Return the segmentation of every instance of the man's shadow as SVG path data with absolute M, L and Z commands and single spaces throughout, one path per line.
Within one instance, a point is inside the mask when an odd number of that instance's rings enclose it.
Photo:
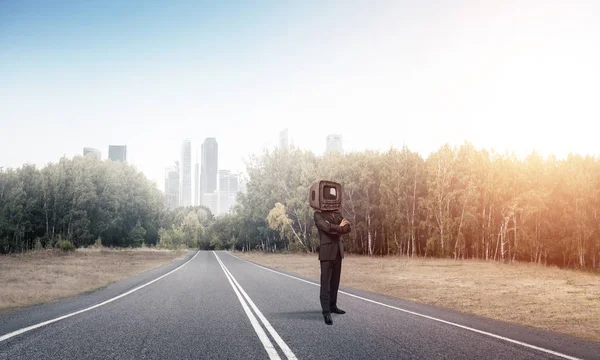
M 271 315 L 281 318 L 291 319 L 298 320 L 315 321 L 322 322 L 323 318 L 322 311 L 318 310 L 306 310 L 302 311 L 288 312 L 275 313 Z

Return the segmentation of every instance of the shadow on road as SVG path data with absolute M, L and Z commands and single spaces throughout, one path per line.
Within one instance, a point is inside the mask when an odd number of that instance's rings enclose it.
M 306 311 L 285 312 L 272 314 L 273 316 L 281 318 L 301 320 L 315 321 L 319 321 L 319 322 L 323 321 L 322 314 L 320 310 L 304 310 Z

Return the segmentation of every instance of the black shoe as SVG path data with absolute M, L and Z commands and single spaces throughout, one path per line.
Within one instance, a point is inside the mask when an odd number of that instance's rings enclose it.
M 327 325 L 332 325 L 333 323 L 331 316 L 331 314 L 327 313 L 325 314 L 323 314 L 324 320 Z
M 339 314 L 343 314 L 347 313 L 345 311 L 340 309 L 336 307 L 332 308 L 331 311 L 333 313 Z

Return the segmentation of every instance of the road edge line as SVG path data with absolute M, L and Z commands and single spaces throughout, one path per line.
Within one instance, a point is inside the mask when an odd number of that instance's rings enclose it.
M 0 342 L 2 342 L 16 336 L 24 333 L 65 319 L 102 306 L 128 295 L 149 285 L 177 271 L 186 265 L 190 262 L 199 254 L 198 250 L 195 255 L 183 264 L 165 274 L 164 274 L 157 278 L 135 288 L 126 292 L 104 301 L 98 304 L 52 319 L 11 332 L 0 336 Z
M 552 350 L 544 348 L 495 334 L 445 320 L 434 317 L 428 315 L 422 314 L 390 305 L 339 290 L 338 292 L 346 295 L 352 297 L 403 312 L 432 320 L 467 330 L 484 335 L 532 349 L 549 354 L 570 360 L 583 360 L 583 359 L 575 357 Z M 225 252 L 229 255 L 238 259 L 249 263 L 260 268 L 285 276 L 316 286 L 321 286 L 317 283 L 309 281 L 287 274 L 277 271 L 255 263 L 241 258 L 227 252 Z

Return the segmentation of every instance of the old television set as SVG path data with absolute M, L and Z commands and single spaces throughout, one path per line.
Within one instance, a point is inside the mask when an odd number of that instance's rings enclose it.
M 309 190 L 309 203 L 312 208 L 323 211 L 335 211 L 341 209 L 342 195 L 342 191 L 341 184 L 332 181 L 324 180 L 314 181 Z

